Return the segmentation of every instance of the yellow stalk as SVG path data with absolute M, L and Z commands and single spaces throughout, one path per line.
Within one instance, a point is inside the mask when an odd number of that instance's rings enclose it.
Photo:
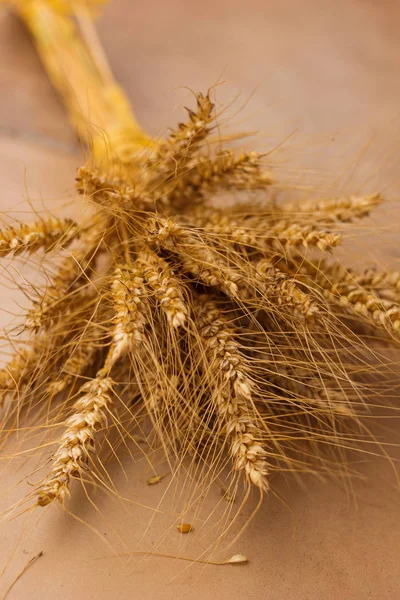
M 115 81 L 97 38 L 90 13 L 83 2 L 56 2 L 52 0 L 20 0 L 15 3 L 19 13 L 33 35 L 37 48 L 51 81 L 60 94 L 68 110 L 70 119 L 80 137 L 92 150 L 95 159 L 100 161 L 109 160 L 124 162 L 131 161 L 135 153 L 153 143 L 140 128 L 134 116 L 128 100 L 123 91 Z

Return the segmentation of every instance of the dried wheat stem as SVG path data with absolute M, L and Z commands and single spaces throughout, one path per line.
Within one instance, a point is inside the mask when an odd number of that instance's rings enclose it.
M 225 227 L 234 229 L 242 227 L 246 230 L 253 229 L 259 229 L 264 230 L 276 222 L 275 208 L 274 204 L 266 205 L 261 205 L 256 199 L 255 201 L 236 204 L 228 209 L 212 206 L 212 211 L 208 204 L 195 205 L 194 210 L 190 210 L 188 220 L 192 226 L 201 229 L 205 228 L 212 233 L 214 227 Z M 248 223 L 252 226 L 247 227 Z
M 380 194 L 373 194 L 364 196 L 351 196 L 334 199 L 325 199 L 304 201 L 297 203 L 285 203 L 281 208 L 282 212 L 293 215 L 294 220 L 303 215 L 307 218 L 311 217 L 314 222 L 323 222 L 328 224 L 338 222 L 350 222 L 355 219 L 368 216 L 371 211 L 382 203 L 383 199 Z
M 186 159 L 189 152 L 193 152 L 207 135 L 209 131 L 208 127 L 213 118 L 213 112 L 214 106 L 208 94 L 197 93 L 196 96 L 197 107 L 195 111 L 186 108 L 189 118 L 188 122 L 183 122 L 179 124 L 177 129 L 171 132 L 167 140 L 161 143 L 157 150 L 155 161 L 166 159 L 171 160 L 175 160 L 181 153 Z
M 334 427 L 313 426 L 324 411 L 292 411 L 291 403 L 262 397 L 262 388 L 272 384 L 261 376 L 274 370 L 281 356 L 289 377 L 297 377 L 303 386 L 310 387 L 329 404 L 331 397 L 322 389 L 331 377 L 339 390 L 342 369 L 346 385 L 353 368 L 341 359 L 354 352 L 353 336 L 347 336 L 342 344 L 339 319 L 332 323 L 321 312 L 318 316 L 311 296 L 326 296 L 329 300 L 394 333 L 400 332 L 400 305 L 380 299 L 358 281 L 329 279 L 301 271 L 299 280 L 284 275 L 266 260 L 253 264 L 263 256 L 290 265 L 290 255 L 308 261 L 301 247 L 329 251 L 340 242 L 340 236 L 327 230 L 329 224 L 363 217 L 382 200 L 377 196 L 312 202 L 278 208 L 273 204 L 215 213 L 213 206 L 203 228 L 191 215 L 191 205 L 222 188 L 239 190 L 262 189 L 271 183 L 269 175 L 262 172 L 260 156 L 254 152 L 235 156 L 231 151 L 204 156 L 209 134 L 217 116 L 209 95 L 196 94 L 197 108 L 148 158 L 139 154 L 150 142 L 135 122 L 125 96 L 114 81 L 83 8 L 67 0 L 16 0 L 16 6 L 32 32 L 51 78 L 66 103 L 72 121 L 93 152 L 93 163 L 102 166 L 78 171 L 78 191 L 100 205 L 100 215 L 109 215 L 98 229 L 99 215 L 86 227 L 76 250 L 63 264 L 27 321 L 33 327 L 57 323 L 48 335 L 47 358 L 54 349 L 54 358 L 41 363 L 33 350 L 13 360 L 0 376 L 6 390 L 26 379 L 30 389 L 40 392 L 40 386 L 29 386 L 56 369 L 62 374 L 54 389 L 64 389 L 87 368 L 94 371 L 96 332 L 93 347 L 68 358 L 68 348 L 88 343 L 76 321 L 77 296 L 87 287 L 107 314 L 100 326 L 109 345 L 104 364 L 82 388 L 55 451 L 51 472 L 37 490 L 38 503 L 44 506 L 56 499 L 65 502 L 72 477 L 84 479 L 99 429 L 107 429 L 107 414 L 111 414 L 113 391 L 111 376 L 121 374 L 123 394 L 137 397 L 152 386 L 144 401 L 159 432 L 178 431 L 186 416 L 200 427 L 200 443 L 207 445 L 204 457 L 210 470 L 219 456 L 221 437 L 233 460 L 234 470 L 262 491 L 268 489 L 267 439 L 273 439 L 276 460 L 294 466 L 308 459 L 299 447 L 300 460 L 293 460 L 284 450 L 307 437 L 338 445 L 351 436 L 337 436 Z M 189 318 L 184 292 L 189 276 L 208 287 L 205 297 L 197 296 L 199 286 L 188 284 L 188 299 L 194 302 L 191 326 L 171 343 L 168 325 L 148 297 L 152 295 L 161 305 L 172 327 L 179 327 Z M 3 247 L 7 251 L 32 250 L 48 242 L 27 228 L 23 237 L 3 235 Z M 88 272 L 93 268 L 95 276 L 103 274 L 97 256 L 101 244 L 116 270 L 107 296 L 103 285 L 93 286 Z M 261 341 L 256 343 L 260 355 L 251 362 L 246 325 L 250 321 Z M 289 367 L 306 363 L 308 359 L 315 367 L 315 380 L 322 372 L 321 384 Z M 223 292 L 232 298 L 230 315 L 224 316 L 217 303 Z M 297 319 L 317 315 L 315 328 L 302 327 Z M 269 437 L 269 416 L 276 418 L 279 437 Z M 47 407 L 46 396 L 37 397 L 41 415 Z M 173 374 L 179 373 L 179 388 L 175 395 Z M 197 442 L 196 432 L 189 431 L 189 441 Z M 166 448 L 173 435 L 160 440 Z M 247 341 L 242 347 L 239 335 L 244 332 Z M 258 413 L 256 403 L 262 404 L 265 414 Z M 114 309 L 113 319 L 107 317 L 111 304 Z M 333 317 L 342 311 L 331 305 Z M 41 378 L 32 371 L 37 363 Z M 151 248 L 142 252 L 142 243 L 147 243 Z M 60 324 L 62 311 L 69 317 Z M 174 214 L 175 222 L 163 218 Z M 316 284 L 312 294 L 304 291 Z M 297 391 L 293 402 L 302 400 Z M 247 293 L 248 305 L 241 301 Z M 161 397 L 163 384 L 167 395 Z
M 262 227 L 258 230 L 246 222 L 239 225 L 238 221 L 232 218 L 231 216 L 223 214 L 217 214 L 212 217 L 208 223 L 204 223 L 203 229 L 208 234 L 210 234 L 215 237 L 220 236 L 225 241 L 232 244 L 239 244 L 255 248 L 262 247 L 265 243 L 265 231 Z M 257 224 L 261 226 L 261 222 Z
M 69 112 L 69 116 L 81 139 L 85 140 L 95 156 L 104 160 L 114 159 L 130 163 L 133 155 L 153 142 L 142 132 L 133 115 L 132 110 L 124 93 L 110 75 L 109 68 L 104 73 L 104 61 L 98 61 L 98 51 L 93 42 L 94 30 L 90 38 L 83 39 L 81 34 L 74 21 L 63 8 L 63 3 L 50 2 L 45 0 L 23 0 L 15 3 L 19 12 L 33 36 L 39 53 L 52 82 L 61 95 Z M 81 26 L 86 17 L 81 15 L 79 19 Z
M 357 314 L 366 318 L 385 328 L 391 333 L 397 336 L 400 334 L 400 306 L 398 303 L 378 298 L 377 296 L 358 286 L 344 285 L 333 290 L 333 294 L 339 301 L 342 306 L 351 306 L 353 311 Z
M 181 327 L 185 322 L 187 317 L 187 310 L 181 286 L 179 282 L 170 268 L 168 263 L 149 250 L 144 250 L 138 254 L 136 263 L 140 268 L 149 287 L 154 293 L 169 322 L 173 328 Z
M 400 332 L 400 296 L 397 290 L 398 280 L 397 272 L 389 273 L 377 273 L 373 270 L 367 270 L 363 273 L 358 273 L 346 268 L 338 262 L 330 263 L 323 260 L 315 263 L 294 257 L 289 266 L 290 271 L 295 270 L 299 279 L 303 280 L 319 289 L 328 301 L 344 308 L 348 313 L 352 313 L 361 317 L 366 321 L 385 329 L 391 336 L 398 337 Z
M 50 218 L 45 220 L 40 220 L 32 223 L 22 224 L 18 227 L 8 227 L 7 229 L 0 231 L 0 255 L 4 256 L 8 254 L 18 254 L 24 252 L 32 253 L 41 248 L 46 250 L 53 249 L 59 243 L 65 246 L 70 243 L 78 236 L 79 232 L 78 227 L 72 219 L 67 219 Z
M 382 271 L 380 272 L 373 269 L 366 269 L 364 272 L 357 274 L 353 271 L 350 271 L 353 275 L 355 281 L 360 285 L 376 289 L 383 288 L 392 288 L 400 293 L 400 271 L 386 272 Z
M 123 203 L 131 201 L 134 196 L 134 189 L 128 183 L 126 177 L 112 177 L 103 169 L 92 167 L 92 168 L 87 165 L 78 168 L 76 178 L 76 191 L 81 195 L 90 197 L 100 204 L 105 205 L 114 199 L 122 201 Z
M 200 299 L 197 308 L 197 321 L 199 334 L 207 361 L 205 368 L 212 387 L 211 394 L 224 433 L 228 442 L 235 470 L 244 471 L 248 480 L 262 490 L 268 490 L 268 483 L 267 479 L 268 467 L 266 459 L 267 454 L 260 440 L 260 431 L 256 421 L 255 411 L 252 399 L 252 383 L 247 374 L 247 367 L 241 354 L 232 324 L 226 319 L 213 301 Z
M 77 259 L 76 252 L 74 255 L 67 258 L 62 262 L 57 272 L 43 294 L 40 300 L 34 302 L 34 306 L 28 313 L 25 324 L 28 329 L 38 330 L 42 328 L 49 328 L 55 321 L 59 319 L 63 312 L 67 295 L 72 293 L 79 289 L 79 282 L 84 266 L 80 264 Z
M 205 247 L 201 248 L 199 247 L 193 252 L 187 253 L 186 248 L 179 248 L 179 253 L 180 264 L 183 270 L 205 285 L 210 287 L 214 287 L 222 291 L 232 298 L 236 298 L 238 294 L 238 284 L 242 279 L 242 275 L 229 266 L 224 264 L 222 260 L 217 257 L 215 253 Z

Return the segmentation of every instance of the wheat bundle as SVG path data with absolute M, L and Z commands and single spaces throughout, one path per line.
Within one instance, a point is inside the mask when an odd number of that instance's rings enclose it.
M 31 494 L 41 507 L 57 500 L 64 504 L 74 492 L 73 480 L 102 482 L 101 449 L 109 430 L 117 430 L 126 442 L 145 417 L 151 422 L 152 434 L 172 462 L 187 462 L 200 481 L 207 475 L 213 482 L 224 472 L 228 478 L 227 493 L 234 494 L 241 479 L 248 494 L 254 488 L 264 495 L 274 472 L 343 472 L 342 449 L 353 445 L 367 430 L 362 418 L 378 389 L 368 377 L 376 372 L 365 357 L 370 339 L 398 346 L 400 335 L 400 290 L 398 273 L 348 270 L 332 253 L 341 242 L 341 227 L 365 217 L 384 200 L 379 194 L 291 202 L 276 201 L 274 167 L 255 151 L 236 152 L 212 140 L 219 116 L 210 92 L 197 94 L 187 117 L 164 140 L 152 140 L 143 133 L 133 117 L 126 98 L 113 79 L 94 34 L 86 2 L 16 1 L 17 9 L 31 31 L 48 73 L 63 99 L 79 135 L 92 151 L 87 164 L 77 170 L 76 187 L 79 196 L 93 207 L 90 219 L 82 223 L 51 218 L 0 231 L 1 255 L 46 251 L 46 260 L 54 261 L 54 274 L 45 288 L 39 290 L 24 324 L 30 335 L 0 372 L 0 390 L 4 439 L 17 423 L 62 423 L 45 477 Z M 214 200 L 223 191 L 238 199 L 233 206 L 218 206 Z

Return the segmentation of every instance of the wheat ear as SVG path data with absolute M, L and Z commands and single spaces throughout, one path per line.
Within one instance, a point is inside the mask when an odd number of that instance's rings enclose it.
M 142 269 L 144 278 L 150 288 L 154 293 L 171 326 L 175 328 L 182 326 L 185 322 L 187 317 L 187 308 L 184 299 L 182 287 L 169 266 L 168 263 L 150 251 L 143 250 L 138 255 L 136 262 Z
M 32 223 L 22 224 L 18 227 L 10 227 L 0 231 L 0 255 L 4 256 L 8 254 L 18 254 L 24 252 L 36 252 L 40 247 L 46 250 L 53 249 L 59 243 L 65 246 L 72 242 L 79 234 L 77 224 L 71 219 L 50 218 L 45 220 L 40 220 Z
M 99 223 L 94 226 L 91 230 L 83 232 L 77 248 L 62 261 L 57 271 L 42 294 L 40 300 L 36 301 L 33 308 L 29 311 L 26 321 L 26 327 L 32 329 L 48 328 L 58 320 L 65 310 L 66 304 L 70 301 L 72 296 L 89 293 L 90 272 L 88 273 L 95 260 L 104 235 L 106 221 L 101 218 Z
M 247 374 L 247 369 L 244 358 L 241 354 L 232 323 L 224 317 L 214 302 L 201 297 L 197 302 L 197 324 L 202 347 L 201 354 L 205 355 L 207 362 L 205 367 L 206 375 L 210 378 L 211 396 L 218 416 L 222 434 L 226 437 L 235 471 L 244 471 L 249 481 L 262 490 L 267 490 L 269 486 L 267 481 L 268 467 L 266 459 L 267 453 L 260 440 L 261 432 L 257 423 L 256 411 L 252 399 L 252 391 L 253 385 Z
M 170 219 L 161 219 L 149 237 L 149 242 L 160 246 L 177 255 L 178 262 L 184 272 L 190 274 L 205 285 L 218 288 L 231 297 L 236 297 L 238 290 L 238 282 L 242 279 L 242 275 L 221 259 L 201 238 L 194 235 Z
M 250 218 L 240 224 L 229 216 L 221 214 L 218 220 L 214 218 L 212 222 L 204 225 L 204 231 L 215 236 L 219 236 L 228 243 L 238 244 L 262 251 L 278 250 L 294 248 L 301 246 L 306 248 L 314 247 L 322 251 L 328 251 L 341 243 L 341 235 L 320 229 L 316 226 L 296 223 L 289 223 L 286 219 L 274 224 L 262 217 L 256 217 Z
M 272 176 L 262 164 L 262 157 L 256 152 L 243 152 L 237 155 L 231 150 L 219 152 L 215 157 L 201 156 L 193 160 L 193 164 L 189 164 L 186 173 L 176 180 L 170 197 L 173 201 L 181 204 L 189 198 L 191 203 L 195 200 L 206 200 L 218 191 L 224 189 L 251 190 L 264 189 L 275 181 Z
M 143 274 L 141 270 L 126 264 L 116 269 L 114 279 L 112 285 L 112 294 L 115 310 L 113 340 L 114 343 L 113 358 L 110 360 L 114 363 L 117 357 L 121 356 L 127 352 L 134 350 L 137 344 L 141 344 L 143 337 L 143 331 L 146 320 L 146 316 L 147 308 L 145 303 L 146 299 L 146 290 L 144 284 Z
M 282 205 L 281 209 L 283 213 L 291 214 L 294 220 L 298 219 L 302 217 L 308 218 L 312 217 L 314 222 L 323 222 L 327 224 L 338 222 L 348 222 L 368 216 L 370 212 L 382 203 L 384 198 L 379 194 L 373 194 L 364 196 L 350 196 L 338 198 L 303 201 L 298 203 L 286 203 Z
M 70 477 L 81 477 L 86 469 L 90 459 L 90 453 L 95 451 L 95 439 L 97 430 L 107 422 L 107 412 L 112 399 L 112 382 L 110 378 L 99 374 L 95 379 L 84 384 L 81 389 L 83 395 L 74 405 L 74 413 L 65 423 L 66 429 L 60 440 L 59 446 L 53 457 L 53 464 L 52 469 L 45 481 L 37 490 L 38 504 L 43 507 L 57 499 L 63 503 L 69 494 Z

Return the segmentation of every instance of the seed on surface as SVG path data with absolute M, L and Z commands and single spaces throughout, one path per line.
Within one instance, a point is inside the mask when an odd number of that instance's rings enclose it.
M 154 485 L 158 483 L 163 479 L 164 479 L 166 475 L 154 475 L 147 480 L 147 484 L 150 485 Z
M 234 554 L 230 559 L 226 561 L 226 564 L 245 564 L 249 562 L 248 558 L 245 555 L 241 554 Z
M 192 525 L 187 523 L 182 523 L 177 526 L 178 531 L 181 533 L 188 533 L 192 531 L 194 529 Z

